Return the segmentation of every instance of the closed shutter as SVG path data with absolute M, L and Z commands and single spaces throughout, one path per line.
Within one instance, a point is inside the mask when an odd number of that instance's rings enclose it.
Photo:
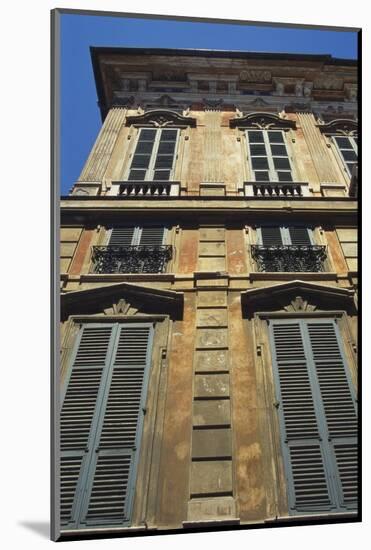
M 355 400 L 352 390 L 352 385 L 339 344 L 337 334 L 337 328 L 334 322 L 322 322 L 320 323 L 308 323 L 308 329 L 313 361 L 318 381 L 327 428 L 327 434 L 328 440 L 333 449 L 341 487 L 341 505 L 347 508 L 357 507 L 357 481 L 358 477 L 357 460 L 357 417 Z
M 135 227 L 114 227 L 111 231 L 108 244 L 112 246 L 129 246 L 132 244 L 135 230 Z
M 300 226 L 296 227 L 290 227 L 288 228 L 290 239 L 290 244 L 295 245 L 311 245 L 311 240 L 308 228 L 304 227 L 298 227 Z
M 122 525 L 129 524 L 135 483 L 135 473 L 140 443 L 143 412 L 145 401 L 153 329 L 151 324 L 87 326 L 82 328 L 82 333 L 62 409 L 61 423 L 62 427 L 61 448 L 62 454 L 61 477 L 61 494 L 62 526 L 69 528 L 80 528 L 96 525 Z M 81 356 L 85 363 L 81 365 Z
M 262 245 L 265 246 L 274 246 L 283 244 L 282 236 L 280 227 L 270 227 L 264 226 L 260 228 Z
M 140 245 L 153 246 L 158 246 L 163 244 L 165 228 L 159 226 L 155 227 L 146 226 L 142 228 L 140 238 Z
M 290 514 L 328 511 L 342 511 L 353 509 L 356 505 L 357 490 L 356 483 L 356 419 L 350 383 L 342 354 L 334 321 L 321 322 L 299 320 L 295 321 L 271 321 L 270 327 L 274 375 L 279 404 L 279 413 L 282 448 L 286 473 Z

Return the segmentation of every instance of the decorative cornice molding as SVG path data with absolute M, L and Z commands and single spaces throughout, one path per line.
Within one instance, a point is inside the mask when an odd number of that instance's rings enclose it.
M 345 135 L 352 135 L 358 132 L 358 124 L 354 120 L 348 119 L 336 119 L 324 124 L 318 124 L 317 126 L 321 133 L 328 134 L 337 133 L 341 133 Z
M 247 128 L 270 129 L 281 129 L 283 130 L 296 129 L 296 122 L 288 119 L 283 119 L 276 115 L 272 113 L 262 112 L 256 112 L 252 113 L 249 113 L 242 117 L 238 118 L 231 119 L 229 123 L 231 128 L 238 128 L 243 129 Z
M 139 126 L 152 126 L 156 128 L 169 127 L 177 128 L 196 127 L 196 119 L 191 117 L 185 117 L 174 111 L 166 109 L 154 109 L 139 115 L 130 116 L 126 118 L 126 126 L 132 125 Z
M 112 284 L 90 289 L 69 292 L 61 295 L 61 319 L 67 319 L 70 315 L 81 314 L 88 314 L 101 313 L 116 303 L 116 309 L 118 313 L 122 313 L 121 309 L 124 302 L 129 304 L 143 313 L 168 314 L 173 318 L 181 319 L 183 311 L 183 293 L 173 291 L 154 288 L 150 288 L 135 284 L 123 282 L 125 283 Z
M 246 315 L 250 316 L 259 311 L 298 311 L 302 312 L 323 311 L 337 309 L 341 309 L 351 313 L 355 313 L 354 291 L 338 287 L 311 283 L 299 280 L 295 280 L 286 283 L 265 287 L 258 288 L 241 292 L 241 303 Z

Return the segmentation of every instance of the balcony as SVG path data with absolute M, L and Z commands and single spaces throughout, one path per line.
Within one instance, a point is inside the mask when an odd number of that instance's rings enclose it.
M 92 273 L 98 274 L 139 273 L 163 273 L 166 269 L 167 262 L 172 258 L 172 245 L 159 245 L 153 246 L 145 245 L 123 246 L 93 246 L 92 260 L 93 264 Z
M 276 245 L 272 246 L 256 245 L 251 245 L 252 258 L 256 261 L 259 272 L 317 272 L 324 271 L 324 262 L 327 256 L 326 247 L 322 245 Z
M 248 197 L 277 198 L 292 198 L 306 196 L 310 195 L 307 182 L 244 182 L 244 195 Z
M 109 194 L 110 195 L 132 198 L 155 197 L 160 197 L 179 196 L 180 192 L 180 181 L 164 181 L 113 181 Z

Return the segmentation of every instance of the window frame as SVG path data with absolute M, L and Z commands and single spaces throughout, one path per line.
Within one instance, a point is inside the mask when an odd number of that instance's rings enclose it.
M 345 150 L 353 150 L 357 157 L 356 161 L 350 161 L 355 166 L 358 162 L 358 142 L 354 141 L 359 139 L 357 134 L 351 135 L 347 135 L 340 133 L 335 133 L 333 134 L 328 134 L 328 139 L 329 137 L 334 147 L 341 164 L 341 166 L 348 176 L 350 177 L 353 175 L 349 169 L 347 162 L 343 157 L 342 150 L 339 146 L 337 142 L 336 138 L 344 138 L 349 139 L 350 144 L 353 148 Z
M 291 227 L 303 227 L 307 229 L 308 235 L 312 245 L 316 244 L 314 237 L 314 230 L 310 227 L 299 225 L 263 225 L 256 228 L 257 235 L 256 244 L 262 246 L 266 246 L 263 242 L 263 238 L 261 229 L 264 227 L 269 227 L 278 228 L 280 231 L 282 243 L 280 246 L 291 246 L 292 244 L 291 240 L 290 231 L 289 231 Z
M 113 229 L 121 227 L 133 227 L 134 229 L 131 244 L 126 246 L 140 246 L 141 242 L 142 232 L 144 227 L 163 227 L 163 235 L 162 242 L 160 246 L 166 244 L 167 238 L 168 229 L 166 226 L 156 225 L 152 225 L 151 224 L 147 225 L 136 226 L 132 225 L 111 227 L 107 230 L 106 241 L 106 246 L 110 246 L 110 242 L 111 236 Z
M 178 152 L 180 140 L 180 128 L 167 127 L 159 128 L 151 126 L 144 126 L 139 128 L 135 140 L 133 150 L 129 157 L 130 161 L 125 172 L 125 181 L 128 181 L 132 183 L 144 181 L 149 182 L 174 181 L 176 161 L 178 157 Z M 161 136 L 164 130 L 174 130 L 176 134 L 175 144 L 174 148 L 172 166 L 169 170 L 169 178 L 165 180 L 160 179 L 156 180 L 154 178 L 156 159 L 157 160 Z M 132 168 L 135 170 L 145 171 L 145 177 L 142 179 L 130 179 L 130 173 L 132 169 L 131 167 L 142 132 L 143 131 L 152 130 L 156 132 L 156 133 L 148 167 L 143 169 L 137 168 Z
M 277 128 L 267 129 L 255 128 L 246 128 L 245 131 L 246 146 L 247 152 L 247 159 L 251 176 L 251 181 L 259 183 L 286 183 L 295 181 L 294 167 L 288 143 L 285 136 L 286 132 L 284 130 Z M 255 144 L 250 142 L 249 132 L 253 132 L 261 132 L 263 138 L 263 142 L 267 155 L 251 155 L 250 146 Z M 274 155 L 270 145 L 276 145 L 269 140 L 269 132 L 282 134 L 283 144 L 286 150 L 287 155 Z M 268 166 L 268 170 L 254 170 L 252 163 L 252 158 L 267 158 Z M 274 158 L 287 158 L 290 166 L 290 170 L 277 170 L 274 165 Z M 256 179 L 255 172 L 268 172 L 268 180 L 260 180 Z M 291 174 L 291 180 L 280 180 L 278 174 L 280 172 L 285 172 Z M 277 143 L 277 145 L 282 145 L 282 143 Z

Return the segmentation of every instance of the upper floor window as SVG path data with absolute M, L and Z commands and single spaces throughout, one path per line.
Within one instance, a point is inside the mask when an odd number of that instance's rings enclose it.
M 172 246 L 166 244 L 167 229 L 163 226 L 123 226 L 110 229 L 108 235 L 108 241 L 105 246 L 93 246 L 92 263 L 92 272 L 97 273 L 161 273 L 165 271 L 168 263 L 172 256 Z
M 314 233 L 312 229 L 304 226 L 263 226 L 257 229 L 257 244 L 252 246 L 252 256 L 256 263 L 258 271 L 265 272 L 313 272 L 324 271 L 324 265 L 327 255 L 325 246 L 316 244 L 314 237 Z
M 337 158 L 339 163 L 348 176 L 351 177 L 355 173 L 353 168 L 357 165 L 358 149 L 358 138 L 357 140 L 358 125 L 356 121 L 349 119 L 336 119 L 326 123 L 321 123 L 317 126 L 321 133 L 328 137 L 328 138 L 335 148 Z
M 276 181 L 281 182 L 289 182 L 293 181 L 292 172 L 292 166 L 289 157 L 287 146 L 285 142 L 284 132 L 279 130 L 246 130 L 246 135 L 248 146 L 248 158 L 251 172 L 253 176 L 253 180 L 259 182 L 272 182 Z
M 353 167 L 357 164 L 358 152 L 358 138 L 355 136 L 338 136 L 331 136 L 333 141 L 347 171 L 349 176 L 352 176 L 353 172 Z
M 171 129 L 163 128 L 159 129 L 151 128 L 140 128 L 137 141 L 127 179 L 139 181 L 165 181 L 173 179 L 174 173 L 174 167 L 176 156 L 176 150 L 179 133 L 179 129 Z

